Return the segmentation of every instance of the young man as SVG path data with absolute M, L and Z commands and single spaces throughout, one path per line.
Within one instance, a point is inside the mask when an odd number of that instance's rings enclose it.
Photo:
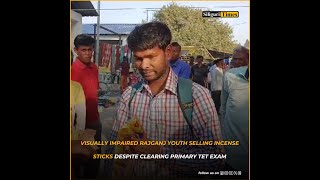
M 78 82 L 82 85 L 84 92 L 86 100 L 86 129 L 91 129 L 96 130 L 95 140 L 100 141 L 101 139 L 101 125 L 99 117 L 98 108 L 98 69 L 96 65 L 91 61 L 93 53 L 95 40 L 91 36 L 83 34 L 79 34 L 81 35 L 77 35 L 74 41 L 74 52 L 78 55 L 74 62 L 71 71 L 71 80 Z M 99 168 L 99 160 L 94 160 L 92 158 L 88 165 L 85 169 L 85 173 L 84 177 L 91 178 L 95 178 L 98 172 Z
M 238 140 L 241 144 L 238 146 L 226 146 L 225 148 L 228 155 L 227 162 L 227 169 L 231 170 L 242 171 L 243 174 L 248 175 L 248 165 L 249 129 L 248 130 L 249 122 L 249 75 L 248 71 L 249 51 L 246 47 L 238 47 L 234 52 L 232 61 L 236 67 L 230 69 L 225 72 L 223 79 L 223 84 L 221 94 L 221 124 L 222 128 L 223 138 L 226 139 Z
M 190 70 L 191 68 L 194 64 L 194 57 L 192 55 L 189 60 L 189 64 Z M 190 76 L 191 76 L 191 75 L 190 74 Z
M 211 86 L 210 91 L 211 89 L 211 95 L 214 102 L 217 113 L 220 114 L 220 110 L 221 100 L 220 96 L 221 96 L 222 85 L 223 73 L 223 67 L 224 63 L 223 59 L 217 59 L 215 62 L 215 66 L 209 73 L 209 77 L 210 75 L 211 83 L 210 81 Z
M 117 113 L 117 116 L 113 126 L 110 139 L 113 140 L 117 139 L 119 129 L 121 129 L 128 120 L 135 117 L 140 120 L 143 131 L 142 140 L 167 141 L 173 140 L 178 141 L 201 140 L 221 140 L 221 133 L 219 121 L 209 91 L 198 84 L 192 82 L 192 97 L 193 103 L 192 122 L 190 127 L 188 124 L 179 105 L 178 88 L 178 78 L 170 67 L 168 57 L 170 57 L 173 50 L 170 44 L 171 38 L 171 32 L 165 23 L 158 22 L 151 22 L 136 27 L 130 34 L 127 40 L 129 48 L 132 50 L 135 60 L 135 66 L 143 77 L 142 86 L 136 92 L 131 101 L 132 86 L 128 87 L 122 95 Z M 155 160 L 131 159 L 123 169 L 127 169 L 131 168 L 131 173 L 123 173 L 122 176 L 197 176 L 199 171 L 211 171 L 218 170 L 222 164 L 222 160 L 212 159 L 201 160 L 197 159 L 173 159 Z M 190 146 L 186 145 L 178 146 L 141 146 L 124 146 L 126 153 L 133 154 L 194 154 L 205 153 L 209 154 L 220 153 L 222 152 L 221 146 Z M 131 140 L 129 136 L 127 140 Z
M 180 59 L 181 51 L 181 47 L 177 42 L 173 42 L 172 44 L 171 42 L 172 50 L 172 54 L 170 60 L 170 66 L 174 72 L 177 76 L 182 78 L 189 79 L 191 72 L 191 70 L 188 64 Z
M 192 76 L 192 80 L 197 83 L 203 86 L 203 87 L 207 87 L 207 78 L 208 70 L 207 66 L 203 64 L 203 56 L 199 55 L 196 58 L 196 60 L 197 64 L 193 65 L 191 69 Z

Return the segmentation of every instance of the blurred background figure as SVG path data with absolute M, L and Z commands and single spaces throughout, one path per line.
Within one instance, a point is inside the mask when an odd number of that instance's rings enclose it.
M 174 72 L 178 77 L 188 79 L 190 78 L 191 70 L 188 64 L 180 59 L 181 51 L 181 47 L 178 42 L 173 42 L 171 43 L 172 49 L 172 54 L 169 60 L 170 67 L 171 67 Z
M 232 67 L 237 67 L 246 66 L 248 65 L 249 57 L 249 49 L 243 46 L 238 46 L 234 51 L 232 58 L 232 62 L 231 60 Z
M 139 82 L 139 77 L 136 71 L 137 70 L 132 70 L 134 71 L 129 72 L 129 85 L 132 86 L 137 83 Z
M 192 75 L 192 79 L 194 82 L 199 84 L 207 88 L 207 76 L 208 70 L 207 66 L 203 64 L 203 56 L 199 55 L 196 58 L 196 60 L 197 64 L 192 66 L 191 71 Z
M 220 111 L 221 99 L 220 99 L 222 87 L 223 73 L 223 69 L 224 63 L 223 59 L 218 59 L 216 60 L 215 61 L 215 66 L 212 67 L 214 67 L 209 73 L 209 77 L 210 75 L 211 83 L 210 81 L 211 86 L 210 91 L 211 89 L 211 95 L 214 102 L 217 113 L 220 115 Z
M 239 47 L 234 51 L 232 63 L 235 67 L 228 70 L 225 74 L 223 78 L 223 82 L 221 94 L 221 119 L 220 117 L 221 123 L 223 139 L 228 139 L 237 140 L 241 142 L 239 146 L 235 147 L 225 146 L 226 154 L 228 154 L 227 163 L 226 169 L 231 170 L 241 170 L 243 174 L 248 174 L 248 141 L 249 137 L 248 133 L 249 109 L 249 73 L 248 69 L 249 55 L 249 50 L 244 47 Z
M 125 91 L 124 90 L 128 87 L 128 79 L 129 75 L 130 65 L 128 62 L 128 59 L 125 55 L 123 58 L 123 61 L 120 66 L 121 66 L 121 79 L 120 77 L 121 81 L 120 79 L 121 83 L 120 85 L 121 89 L 121 93 Z

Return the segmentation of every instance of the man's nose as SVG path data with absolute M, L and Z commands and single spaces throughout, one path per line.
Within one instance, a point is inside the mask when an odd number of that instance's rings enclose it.
M 146 69 L 150 67 L 150 59 L 146 58 L 144 59 L 143 59 L 141 63 L 141 67 L 142 69 Z

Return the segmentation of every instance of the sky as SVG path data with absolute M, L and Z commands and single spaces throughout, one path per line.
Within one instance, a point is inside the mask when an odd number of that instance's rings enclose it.
M 100 24 L 116 23 L 117 24 L 138 24 L 142 22 L 142 20 L 147 20 L 147 15 L 148 13 L 148 20 L 151 21 L 153 16 L 154 10 L 159 9 L 165 5 L 172 3 L 172 1 L 161 2 L 159 1 L 148 2 L 144 1 L 128 2 L 115 2 L 101 1 L 100 4 L 100 11 L 101 15 L 100 20 Z M 239 18 L 221 18 L 222 21 L 228 23 L 233 29 L 233 33 L 234 39 L 237 43 L 244 44 L 247 39 L 249 39 L 249 9 L 250 3 L 249 1 L 241 2 L 234 2 L 230 1 L 226 2 L 206 1 L 176 1 L 176 3 L 181 6 L 196 7 L 201 7 L 202 10 L 219 11 L 239 11 Z M 97 23 L 97 17 L 83 17 L 83 24 Z M 94 7 L 97 9 L 97 1 L 91 1 Z M 156 8 L 154 9 L 150 11 L 151 8 Z M 147 14 L 147 9 L 149 9 Z M 125 10 L 118 10 L 123 9 Z

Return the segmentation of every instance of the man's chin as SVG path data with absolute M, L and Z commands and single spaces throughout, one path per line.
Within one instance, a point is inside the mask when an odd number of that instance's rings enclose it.
M 82 62 L 86 64 L 90 64 L 91 63 L 91 59 L 87 60 L 83 60 Z
M 156 79 L 153 77 L 147 76 L 149 77 L 145 77 L 143 78 L 147 81 L 152 81 Z

